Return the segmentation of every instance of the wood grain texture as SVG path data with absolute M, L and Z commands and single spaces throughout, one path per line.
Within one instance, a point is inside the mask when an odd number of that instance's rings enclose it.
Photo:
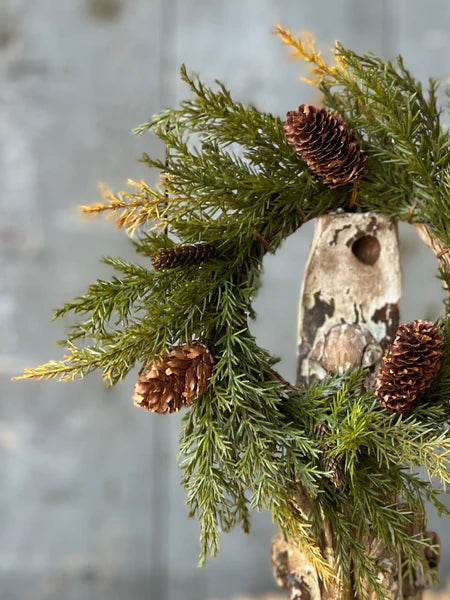
M 381 358 L 383 353 L 392 339 L 399 320 L 398 306 L 401 294 L 401 279 L 397 230 L 395 221 L 374 213 L 356 214 L 343 213 L 321 217 L 317 221 L 309 257 L 306 265 L 300 301 L 299 320 L 298 363 L 297 383 L 307 383 L 312 376 L 322 378 L 328 372 L 341 373 L 350 368 L 355 368 L 361 365 L 374 366 Z M 376 349 L 378 343 L 382 352 Z

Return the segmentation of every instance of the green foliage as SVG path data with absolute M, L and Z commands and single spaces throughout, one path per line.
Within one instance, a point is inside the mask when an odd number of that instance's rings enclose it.
M 116 257 L 105 260 L 117 273 L 109 281 L 99 280 L 82 295 L 55 312 L 55 318 L 74 313 L 79 318 L 68 337 L 70 356 L 24 372 L 26 377 L 71 379 L 98 369 L 111 385 L 124 378 L 136 362 L 144 369 L 177 343 L 198 339 L 207 345 L 216 361 L 209 389 L 186 411 L 181 436 L 181 465 L 191 513 L 201 520 L 201 561 L 218 550 L 219 531 L 228 531 L 238 522 L 248 532 L 250 508 L 271 510 L 274 520 L 291 541 L 298 541 L 325 580 L 332 573 L 319 549 L 325 520 L 335 534 L 338 575 L 344 578 L 351 572 L 362 597 L 372 588 L 383 599 L 376 566 L 360 540 L 374 534 L 390 548 L 402 551 L 410 568 L 422 559 L 421 548 L 430 541 L 411 534 L 411 524 L 427 499 L 444 511 L 439 496 L 449 481 L 450 434 L 447 425 L 450 415 L 450 320 L 440 322 L 446 340 L 443 365 L 427 397 L 408 416 L 389 415 L 363 386 L 366 373 L 360 371 L 314 383 L 308 390 L 289 385 L 272 370 L 276 360 L 256 343 L 248 328 L 265 252 L 275 252 L 285 238 L 307 220 L 336 209 L 349 209 L 353 189 L 329 189 L 321 183 L 286 142 L 280 118 L 234 101 L 224 85 L 209 88 L 182 68 L 181 75 L 193 94 L 176 109 L 165 110 L 135 132 L 152 131 L 168 148 L 166 161 L 144 155 L 143 162 L 163 172 L 159 189 L 151 190 L 145 183 L 135 184 L 136 193 L 114 196 L 107 192 L 108 203 L 83 209 L 94 214 L 108 209 L 118 214 L 117 224 L 137 234 L 132 243 L 147 265 L 154 251 L 180 243 L 208 242 L 216 246 L 216 257 L 206 264 L 157 272 Z M 430 223 L 444 247 L 450 247 L 450 215 L 449 134 L 440 127 L 435 82 L 431 82 L 427 96 L 398 59 L 397 67 L 373 56 L 359 56 L 339 45 L 337 52 L 348 68 L 331 70 L 319 63 L 324 75 L 319 84 L 327 106 L 339 112 L 361 136 L 370 161 L 359 188 L 358 210 L 376 210 L 398 218 Z M 331 452 L 344 466 L 342 486 L 334 488 L 324 467 L 324 454 Z M 317 422 L 327 419 L 333 434 L 324 442 L 313 435 Z M 311 515 L 303 513 L 295 497 L 300 489 L 311 501 Z M 421 466 L 439 485 L 424 481 L 415 472 Z M 449 284 L 450 275 L 442 271 L 442 278 Z
M 360 202 L 364 210 L 376 210 L 408 221 L 412 204 L 417 202 L 413 215 L 413 221 L 430 223 L 434 226 L 436 235 L 447 248 L 450 244 L 449 215 L 450 181 L 450 135 L 440 124 L 440 110 L 437 104 L 438 81 L 430 79 L 426 93 L 420 82 L 413 78 L 399 56 L 395 65 L 371 55 L 360 56 L 338 44 L 337 55 L 342 58 L 347 66 L 347 70 L 338 72 L 333 78 L 327 77 L 318 85 L 324 96 L 325 105 L 330 109 L 338 111 L 345 120 L 360 133 L 364 140 L 364 149 L 369 155 L 368 167 L 360 188 Z

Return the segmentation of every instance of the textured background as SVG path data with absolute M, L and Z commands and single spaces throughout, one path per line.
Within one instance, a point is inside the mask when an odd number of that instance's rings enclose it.
M 179 416 L 162 419 L 131 407 L 135 374 L 108 393 L 95 375 L 78 384 L 22 382 L 10 384 L 12 374 L 62 354 L 53 343 L 64 335 L 64 324 L 49 324 L 50 309 L 84 290 L 91 281 L 109 272 L 97 262 L 105 254 L 132 256 L 130 245 L 123 234 L 102 221 L 84 222 L 77 213 L 77 204 L 96 201 L 99 180 L 122 189 L 127 177 L 149 177 L 137 158 L 141 152 L 162 153 L 162 148 L 149 136 L 135 139 L 129 131 L 155 112 L 178 101 L 184 93 L 176 72 L 182 61 L 209 80 L 219 78 L 230 87 L 235 97 L 281 115 L 303 102 L 315 101 L 314 91 L 298 81 L 301 64 L 287 62 L 285 49 L 270 33 L 278 20 L 295 31 L 310 30 L 323 48 L 331 47 L 336 39 L 359 51 L 371 50 L 387 59 L 400 52 L 419 78 L 448 75 L 450 7 L 448 0 L 340 0 L 47 0 L 0 0 L 0 399 L 0 598 L 4 600 L 115 599 L 197 600 L 240 593 L 258 593 L 273 590 L 268 551 L 272 529 L 269 514 L 255 515 L 250 537 L 237 531 L 223 538 L 221 553 L 202 570 L 196 570 L 198 528 L 188 517 L 176 463 Z M 297 301 L 312 227 L 305 227 L 289 238 L 277 256 L 266 257 L 264 282 L 257 300 L 258 319 L 253 328 L 261 344 L 282 357 L 281 370 L 286 377 L 294 378 Z M 402 233 L 404 285 L 403 320 L 438 315 L 442 293 L 434 276 L 437 264 L 429 251 L 416 240 L 414 231 L 404 226 Z M 444 543 L 442 577 L 450 575 L 450 527 L 430 512 L 431 527 L 439 530 Z

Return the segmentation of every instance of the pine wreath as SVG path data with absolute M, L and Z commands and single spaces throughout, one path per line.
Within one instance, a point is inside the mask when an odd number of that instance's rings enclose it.
M 257 344 L 248 326 L 266 252 L 276 252 L 284 240 L 307 220 L 338 210 L 376 211 L 417 225 L 434 248 L 441 264 L 440 276 L 450 288 L 449 252 L 450 246 L 450 160 L 449 133 L 441 127 L 436 95 L 437 83 L 432 80 L 426 93 L 398 59 L 396 65 L 371 55 L 360 55 L 338 44 L 335 52 L 336 64 L 330 66 L 314 48 L 280 27 L 276 34 L 312 65 L 314 81 L 323 96 L 324 108 L 303 106 L 300 112 L 309 116 L 306 124 L 292 115 L 286 121 L 234 100 L 223 84 L 211 89 L 182 67 L 181 75 L 192 95 L 175 109 L 162 112 L 136 130 L 139 135 L 151 130 L 168 147 L 167 161 L 144 155 L 143 162 L 161 172 L 160 187 L 153 189 L 143 182 L 132 182 L 133 191 L 115 195 L 106 189 L 104 201 L 81 209 L 87 214 L 114 213 L 117 226 L 126 229 L 144 260 L 137 264 L 116 257 L 105 260 L 117 273 L 110 281 L 98 280 L 85 293 L 55 312 L 56 318 L 72 313 L 83 316 L 68 335 L 69 356 L 25 371 L 23 378 L 75 379 L 98 369 L 111 386 L 124 378 L 135 364 L 142 366 L 137 389 L 138 403 L 161 408 L 157 412 L 170 412 L 186 405 L 181 441 L 184 476 L 191 512 L 201 520 L 202 559 L 218 550 L 219 530 L 228 531 L 239 522 L 248 532 L 250 508 L 268 508 L 286 537 L 298 541 L 325 582 L 336 575 L 320 550 L 322 516 L 326 516 L 337 530 L 337 574 L 353 571 L 362 598 L 371 590 L 380 598 L 386 597 L 369 556 L 355 536 L 373 533 L 389 547 L 401 550 L 411 566 L 422 559 L 420 544 L 407 532 L 411 514 L 395 503 L 398 497 L 420 510 L 426 496 L 441 509 L 439 490 L 420 480 L 406 468 L 423 467 L 444 486 L 449 482 L 450 435 L 446 424 L 450 417 L 450 318 L 439 320 L 439 365 L 404 419 L 390 413 L 377 402 L 374 389 L 364 392 L 365 369 L 333 376 L 304 388 L 290 385 L 276 374 L 274 356 Z M 184 347 L 202 347 L 211 358 L 212 372 L 196 371 L 191 378 L 192 402 L 184 402 L 186 363 L 176 380 L 166 361 Z M 292 482 L 300 483 L 314 501 L 308 518 L 298 509 Z M 339 467 L 339 487 L 325 477 L 322 455 L 332 449 L 325 471 Z M 321 422 L 329 423 L 332 440 L 318 440 L 314 431 Z M 150 258 L 170 261 L 163 268 L 150 269 Z

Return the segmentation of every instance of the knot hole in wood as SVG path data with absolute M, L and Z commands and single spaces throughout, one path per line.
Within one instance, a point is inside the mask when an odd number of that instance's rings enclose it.
M 375 236 L 370 235 L 366 235 L 358 238 L 352 245 L 351 250 L 355 257 L 361 262 L 367 265 L 374 265 L 377 261 L 380 255 L 381 249 L 379 241 Z

